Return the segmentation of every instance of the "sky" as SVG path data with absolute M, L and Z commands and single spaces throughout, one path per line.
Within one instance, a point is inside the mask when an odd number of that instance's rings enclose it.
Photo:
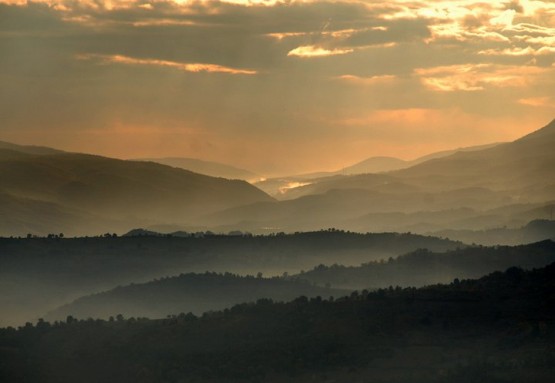
M 392 1 L 244 0 L 215 1 L 207 0 L 59 0 L 0 0 L 0 140 L 124 158 L 183 156 L 223 162 L 266 175 L 290 174 L 338 169 L 373 156 L 392 156 L 408 160 L 439 150 L 512 140 L 548 124 L 555 116 L 555 1 L 396 0 Z

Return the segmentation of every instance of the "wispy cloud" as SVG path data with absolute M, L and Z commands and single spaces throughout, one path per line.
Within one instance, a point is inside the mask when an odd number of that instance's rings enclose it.
M 320 47 L 313 45 L 308 45 L 304 46 L 300 46 L 288 52 L 287 56 L 296 56 L 305 58 L 318 57 L 328 56 L 339 55 L 347 54 L 353 52 L 353 49 L 342 49 L 338 48 L 332 49 L 328 49 Z
M 456 91 L 478 91 L 486 89 L 488 87 L 510 87 L 527 86 L 536 76 L 544 73 L 550 69 L 531 66 L 517 66 L 486 64 L 464 64 L 460 65 L 443 66 L 428 68 L 418 68 L 414 71 L 416 75 L 420 77 L 421 82 L 429 89 L 435 91 L 449 92 Z
M 252 75 L 257 74 L 257 70 L 239 69 L 214 64 L 198 63 L 186 63 L 156 59 L 145 59 L 137 58 L 121 55 L 82 54 L 80 54 L 75 57 L 80 60 L 97 60 L 103 63 L 108 63 L 134 65 L 139 65 L 163 67 L 167 67 L 189 72 L 198 72 L 221 73 L 233 74 Z
M 477 52 L 482 55 L 505 56 L 531 56 L 544 55 L 555 54 L 555 46 L 544 46 L 537 49 L 528 46 L 524 48 L 517 47 L 502 49 L 490 49 Z
M 534 107 L 555 107 L 555 104 L 551 98 L 551 97 L 547 96 L 545 97 L 540 97 L 522 98 L 518 100 L 518 103 L 524 105 Z

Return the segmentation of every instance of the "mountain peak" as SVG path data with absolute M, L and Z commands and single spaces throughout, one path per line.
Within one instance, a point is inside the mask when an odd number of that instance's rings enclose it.
M 552 120 L 552 121 L 545 126 L 529 134 L 524 136 L 517 140 L 515 142 L 526 141 L 530 139 L 545 139 L 550 138 L 555 139 L 555 119 Z

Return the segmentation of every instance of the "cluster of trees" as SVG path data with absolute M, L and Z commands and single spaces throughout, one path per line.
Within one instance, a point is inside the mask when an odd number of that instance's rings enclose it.
M 50 233 L 44 236 L 41 236 L 30 233 L 26 234 L 26 239 L 37 239 L 41 238 L 54 239 L 61 239 L 65 237 L 64 233 L 60 233 L 56 234 L 54 233 Z M 119 236 L 115 233 L 104 233 L 104 234 L 96 236 L 96 238 L 102 238 L 100 237 L 107 238 L 115 238 Z M 10 239 L 15 239 L 15 237 L 11 236 Z M 17 239 L 22 239 L 21 237 L 17 237 Z M 87 238 L 89 237 L 84 237 Z

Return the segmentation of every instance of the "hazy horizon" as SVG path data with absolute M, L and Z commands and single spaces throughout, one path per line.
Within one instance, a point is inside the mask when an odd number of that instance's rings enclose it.
M 0 68 L 3 87 L 0 91 L 1 140 L 28 145 L 40 145 L 119 158 L 164 157 L 188 157 L 234 165 L 264 175 L 291 174 L 340 169 L 372 156 L 390 156 L 408 160 L 437 151 L 514 140 L 547 124 L 555 114 L 555 3 L 547 1 L 438 1 L 431 3 L 404 1 L 177 1 L 41 1 L 0 0 Z

